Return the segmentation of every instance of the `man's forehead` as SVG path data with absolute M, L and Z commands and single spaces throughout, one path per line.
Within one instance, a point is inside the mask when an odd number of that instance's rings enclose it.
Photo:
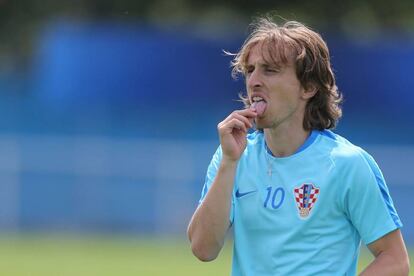
M 284 43 L 273 43 L 264 41 L 260 41 L 252 45 L 248 51 L 246 61 L 246 66 L 250 63 L 257 62 L 265 64 L 269 64 L 279 66 L 285 65 L 289 64 L 294 63 L 295 55 L 293 49 Z

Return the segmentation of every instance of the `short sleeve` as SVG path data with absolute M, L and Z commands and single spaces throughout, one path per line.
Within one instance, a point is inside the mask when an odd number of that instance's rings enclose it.
M 219 146 L 212 158 L 208 167 L 206 175 L 204 184 L 199 202 L 200 205 L 202 203 L 210 188 L 214 180 L 218 170 L 222 157 L 222 151 L 221 146 Z M 233 223 L 234 213 L 234 202 L 232 197 L 232 203 L 230 213 L 230 217 L 229 219 L 231 224 Z
M 397 228 L 401 228 L 402 224 L 394 206 L 384 178 L 378 166 L 372 157 L 361 149 L 360 158 L 355 162 L 353 162 L 349 177 L 350 182 L 346 192 L 345 205 L 345 210 L 352 223 L 356 228 L 360 235 L 362 240 L 365 244 L 371 243 Z

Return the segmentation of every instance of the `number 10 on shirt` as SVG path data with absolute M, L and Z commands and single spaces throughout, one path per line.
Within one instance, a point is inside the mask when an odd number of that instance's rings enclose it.
M 267 194 L 266 198 L 264 202 L 264 207 L 267 208 L 278 209 L 283 203 L 285 196 L 285 192 L 283 188 L 281 187 L 269 187 L 265 190 L 267 190 Z

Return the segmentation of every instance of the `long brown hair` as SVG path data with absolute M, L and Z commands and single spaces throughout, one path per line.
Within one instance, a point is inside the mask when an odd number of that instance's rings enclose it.
M 232 63 L 232 74 L 236 79 L 239 74 L 245 75 L 246 64 L 250 50 L 256 45 L 260 43 L 263 49 L 268 51 L 268 55 L 263 55 L 263 58 L 272 59 L 268 61 L 276 65 L 288 63 L 288 53 L 293 53 L 297 77 L 301 84 L 305 89 L 312 87 L 317 90 L 316 94 L 307 102 L 304 119 L 303 126 L 305 130 L 319 129 L 318 130 L 335 128 L 336 124 L 342 114 L 341 106 L 342 100 L 342 96 L 335 83 L 335 78 L 331 67 L 329 51 L 326 44 L 320 35 L 303 24 L 295 21 L 287 21 L 281 26 L 277 25 L 275 22 L 268 18 L 260 18 L 251 25 L 252 31 L 237 54 L 229 54 L 234 56 Z M 247 108 L 251 104 L 247 96 L 239 95 Z

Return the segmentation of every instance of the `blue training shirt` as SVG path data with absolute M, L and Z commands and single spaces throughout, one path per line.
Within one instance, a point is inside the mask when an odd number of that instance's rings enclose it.
M 239 161 L 235 178 L 230 219 L 234 234 L 234 242 L 232 275 L 355 275 L 361 239 L 366 245 L 402 226 L 381 172 L 373 158 L 363 150 L 332 131 L 313 131 L 296 153 L 287 157 L 274 157 L 267 148 L 263 132 L 256 131 L 247 136 L 247 146 Z M 200 202 L 203 200 L 216 175 L 222 155 L 220 146 L 213 157 L 209 166 Z

